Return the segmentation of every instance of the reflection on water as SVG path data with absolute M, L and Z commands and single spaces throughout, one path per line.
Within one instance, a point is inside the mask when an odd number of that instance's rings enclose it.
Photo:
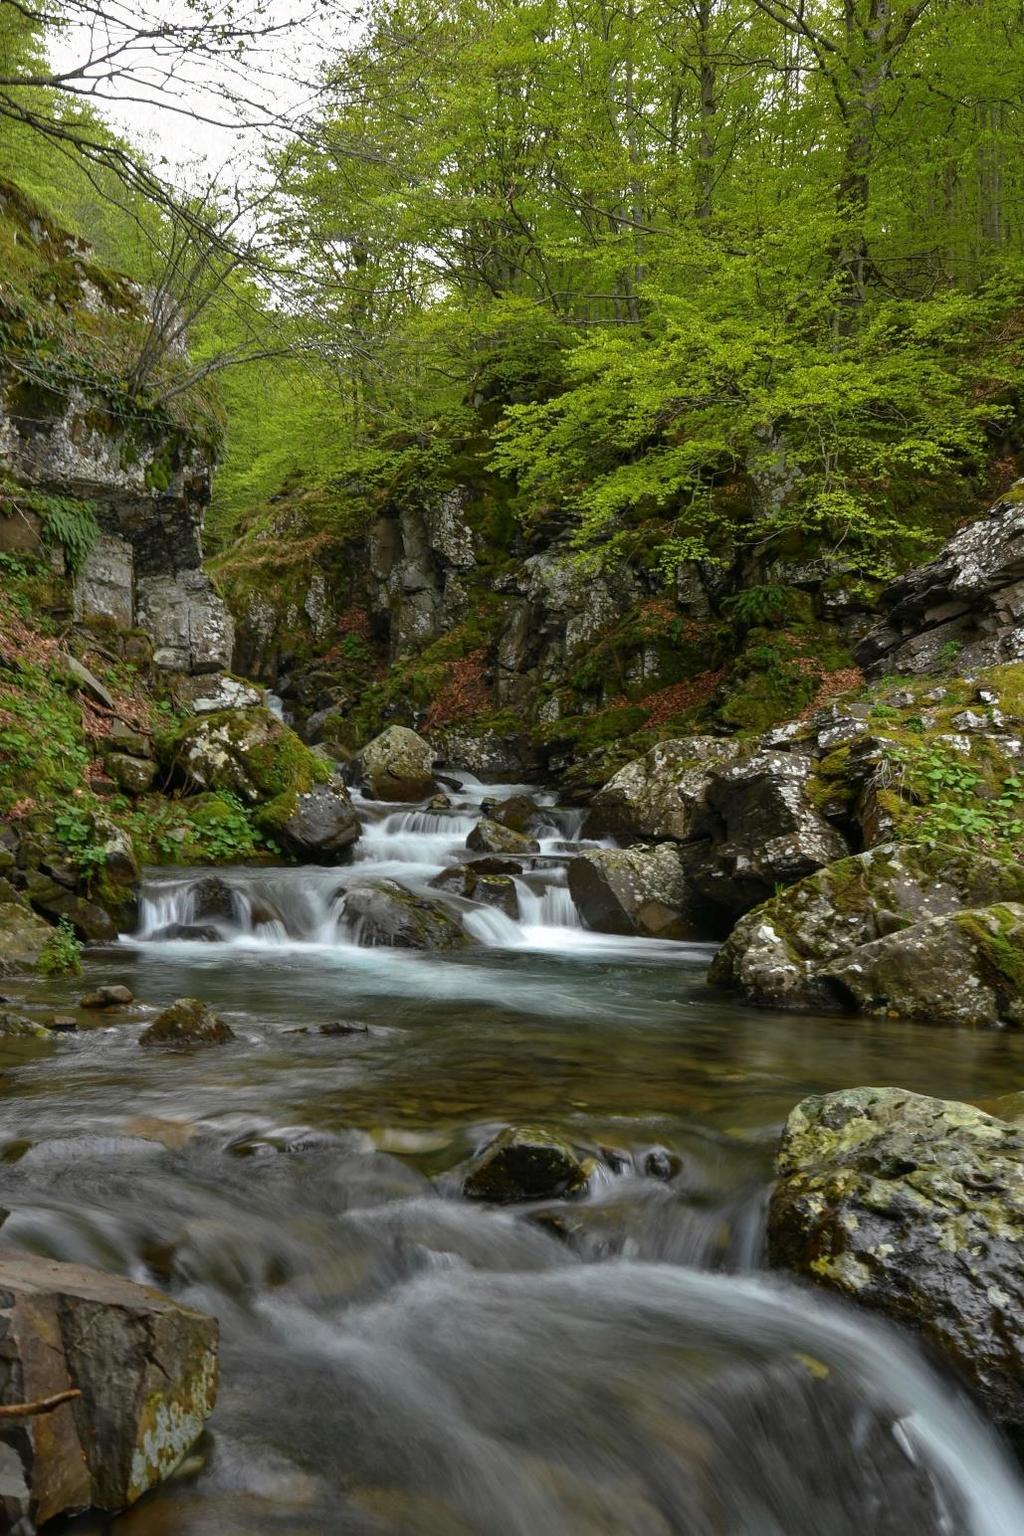
M 223 1396 L 205 1439 L 174 1481 L 105 1528 L 84 1517 L 74 1529 L 128 1536 L 317 1536 L 328 1531 L 377 1536 L 863 1536 L 1021 1536 L 1022 1488 L 994 1439 L 948 1383 L 936 1381 L 911 1346 L 877 1324 L 760 1273 L 763 1209 L 782 1119 L 805 1093 L 873 1082 L 974 1099 L 1019 1085 L 1024 1045 L 1013 1036 L 753 1013 L 707 993 L 701 947 L 604 940 L 536 909 L 516 943 L 445 956 L 359 949 L 321 923 L 300 938 L 235 931 L 227 944 L 141 942 L 89 958 L 88 982 L 128 981 L 143 1004 L 121 1018 L 81 1015 L 83 1028 L 43 1054 L 22 1044 L 3 1056 L 3 1243 L 156 1282 L 222 1318 Z M 484 1139 L 510 1120 L 556 1126 L 600 1161 L 586 1199 L 497 1212 L 459 1199 L 459 1169 Z M 188 1056 L 139 1050 L 136 1037 L 153 1010 L 181 995 L 199 995 L 224 1012 L 240 1043 Z M 237 884 L 265 902 L 297 875 L 237 873 Z M 336 871 L 308 875 L 309 911 L 329 912 Z M 63 1007 L 82 986 L 53 982 L 47 996 Z M 333 1021 L 367 1026 L 364 1033 L 320 1034 Z

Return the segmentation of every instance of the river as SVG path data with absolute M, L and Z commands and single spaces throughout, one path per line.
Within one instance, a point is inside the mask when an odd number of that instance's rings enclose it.
M 365 834 L 346 869 L 218 870 L 233 894 L 219 944 L 155 938 L 168 923 L 191 921 L 199 871 L 154 871 L 146 880 L 139 933 L 88 957 L 86 984 L 128 982 L 140 1003 L 119 1016 L 88 1014 L 52 1048 L 7 1041 L 3 1054 L 3 1245 L 123 1272 L 218 1314 L 222 1328 L 222 1391 L 207 1433 L 173 1479 L 122 1517 L 71 1523 L 84 1536 L 676 1536 L 1019 1536 L 1024 1529 L 1024 1483 L 993 1432 L 904 1335 L 763 1270 L 763 1225 L 774 1151 L 785 1115 L 807 1092 L 885 1083 L 956 1098 L 984 1099 L 1021 1083 L 1024 1045 L 1016 1036 L 750 1012 L 704 987 L 708 947 L 596 936 L 582 929 L 565 886 L 580 817 L 552 806 L 541 847 L 519 879 L 520 918 L 455 901 L 475 947 L 449 955 L 364 947 L 337 913 L 348 886 L 384 873 L 416 891 L 461 853 L 484 796 L 509 792 L 468 780 L 450 811 L 361 805 Z M 495 1210 L 460 1198 L 460 1174 L 476 1149 L 508 1122 L 550 1126 L 593 1154 L 599 1166 L 585 1199 Z M 184 994 L 209 1000 L 240 1036 L 237 1044 L 191 1054 L 138 1049 L 138 1033 L 157 1008 Z M 70 1005 L 82 981 L 4 987 L 30 1007 Z

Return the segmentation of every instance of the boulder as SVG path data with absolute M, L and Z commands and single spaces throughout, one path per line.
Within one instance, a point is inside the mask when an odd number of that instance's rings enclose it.
M 32 869 L 25 873 L 25 892 L 34 909 L 56 920 L 66 918 L 72 925 L 79 939 L 94 942 L 109 942 L 117 938 L 119 930 L 117 922 L 105 908 L 75 893 L 39 869 Z
M 774 894 L 779 886 L 791 884 L 850 852 L 843 838 L 814 807 L 810 793 L 812 762 L 802 755 L 766 749 L 711 770 L 705 798 L 709 812 L 711 837 L 687 854 L 688 878 L 697 892 L 727 915 L 738 917 Z
M 340 780 L 333 779 L 330 784 L 319 785 L 297 796 L 288 814 L 276 816 L 272 825 L 273 835 L 292 856 L 303 861 L 326 865 L 334 865 L 349 857 L 353 845 L 360 835 L 360 822 L 345 787 Z
M 539 852 L 540 845 L 537 840 L 484 816 L 467 836 L 466 846 L 470 851 L 499 855 L 513 855 Z
M 1024 1270 L 1019 1260 L 1024 1234 L 1024 1131 L 973 1107 L 890 1088 L 860 1088 L 806 1099 L 789 1116 L 778 1157 L 778 1178 L 768 1214 L 768 1260 L 914 1330 L 958 1373 L 1000 1424 L 1019 1433 L 1024 1426 Z
M 0 1039 L 17 1038 L 29 1038 L 46 1039 L 50 1038 L 50 1031 L 43 1024 L 23 1014 L 0 1008 Z
M 483 859 L 449 867 L 429 882 L 433 888 L 448 891 L 474 901 L 497 908 L 514 920 L 519 918 L 519 901 L 514 878 L 508 873 L 509 869 L 518 872 L 518 867 L 510 861 L 494 859 Z M 493 870 L 490 866 L 504 866 Z
M 133 1503 L 174 1469 L 197 1438 L 216 1401 L 218 1378 L 218 1326 L 215 1318 L 180 1305 L 154 1289 L 77 1264 L 63 1264 L 25 1254 L 4 1251 L 0 1258 L 0 1400 L 5 1405 L 59 1400 L 52 1410 L 5 1422 L 0 1470 L 0 1529 L 29 1531 L 59 1516 L 90 1508 L 113 1512 Z
M 798 882 L 739 919 L 711 965 L 709 981 L 738 991 L 749 1004 L 794 1009 L 819 1009 L 836 1004 L 836 992 L 825 973 L 830 964 L 855 954 L 864 946 L 932 917 L 950 914 L 963 907 L 1024 898 L 1024 870 L 979 856 L 936 852 L 889 843 L 843 859 Z
M 79 1006 L 86 1009 L 106 1009 L 127 1006 L 133 1003 L 134 995 L 128 987 L 121 985 L 102 985 L 90 993 L 84 995 L 80 998 Z
M 119 752 L 110 752 L 105 759 L 105 765 L 110 775 L 124 792 L 131 795 L 139 795 L 147 793 L 152 787 L 157 773 L 157 766 L 153 761 Z
M 540 808 L 532 797 L 525 795 L 514 795 L 502 801 L 485 801 L 483 807 L 486 817 L 506 828 L 521 834 L 532 834 L 536 829 L 536 825 L 543 819 Z
M 415 895 L 391 879 L 351 888 L 345 895 L 341 907 L 341 919 L 359 944 L 366 947 L 391 947 L 424 950 L 453 950 L 467 947 L 470 941 L 459 924 L 442 902 Z
M 211 925 L 194 923 L 171 923 L 156 930 L 150 936 L 151 942 L 169 942 L 178 941 L 212 943 L 223 942 L 224 936 L 219 929 Z
M 49 925 L 20 901 L 0 901 L 0 976 L 33 970 L 53 931 Z
M 434 752 L 429 743 L 408 728 L 395 725 L 388 728 L 368 743 L 359 754 L 358 767 L 366 792 L 375 800 L 404 802 L 422 800 L 435 792 L 436 786 L 433 777 Z
M 996 1028 L 1007 1025 L 1024 1025 L 1024 904 L 1001 903 L 934 917 L 879 939 L 824 967 L 820 976 L 842 1004 L 862 1013 L 934 1023 Z
M 235 918 L 235 897 L 231 886 L 218 876 L 210 875 L 202 878 L 190 887 L 192 919 L 197 922 L 212 919 L 231 921 Z
M 227 1043 L 237 1038 L 231 1028 L 207 1005 L 198 999 L 185 998 L 178 1000 L 160 1013 L 139 1037 L 139 1044 L 144 1047 L 163 1046 L 174 1048 L 203 1047 Z
M 681 850 L 668 843 L 635 846 L 623 850 L 587 849 L 569 863 L 568 871 L 569 892 L 586 926 L 600 933 L 675 939 L 693 937 L 697 930 L 692 893 L 687 882 L 685 864 Z
M 197 676 L 183 676 L 175 679 L 172 691 L 176 704 L 196 715 L 206 715 L 234 709 L 248 709 L 261 706 L 265 699 L 265 689 L 222 672 Z
M 883 595 L 886 616 L 855 649 L 856 660 L 871 673 L 922 673 L 940 668 L 953 647 L 958 671 L 1024 659 L 1024 481 L 1020 481 L 983 516 L 957 532 L 935 559 L 904 574 Z
M 528 782 L 538 771 L 538 755 L 526 732 L 502 734 L 492 729 L 474 730 L 467 726 L 453 726 L 432 734 L 438 760 L 444 767 L 473 773 L 485 782 Z
M 486 1146 L 473 1161 L 463 1183 L 463 1193 L 466 1198 L 502 1203 L 560 1198 L 581 1192 L 587 1186 L 588 1170 L 567 1142 L 553 1133 L 532 1127 L 507 1127 Z
M 699 736 L 663 741 L 642 757 L 626 765 L 595 794 L 583 831 L 584 836 L 647 840 L 675 839 L 683 842 L 704 831 L 705 797 L 712 769 L 733 761 L 741 754 L 741 744 L 733 740 Z

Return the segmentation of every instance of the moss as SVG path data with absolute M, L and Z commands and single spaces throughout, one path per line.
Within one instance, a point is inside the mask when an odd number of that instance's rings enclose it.
M 1020 914 L 1004 904 L 994 904 L 978 911 L 967 911 L 957 914 L 954 920 L 958 928 L 971 938 L 984 962 L 995 990 L 1000 993 L 1010 992 L 1019 1007 L 1024 1005 L 1024 946 Z

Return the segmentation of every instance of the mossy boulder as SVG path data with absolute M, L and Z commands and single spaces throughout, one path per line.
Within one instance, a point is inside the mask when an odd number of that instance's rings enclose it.
M 256 819 L 262 830 L 278 842 L 289 854 L 302 861 L 330 865 L 342 862 L 351 855 L 352 846 L 360 835 L 360 823 L 345 786 L 336 776 L 329 783 L 316 785 L 305 792 L 281 796 L 257 814 Z
M 867 1087 L 808 1098 L 792 1110 L 777 1159 L 778 1180 L 768 1214 L 768 1254 L 771 1262 L 916 1331 L 961 1377 L 998 1422 L 1019 1435 L 1024 1429 L 1024 1268 L 1019 1260 L 1024 1234 L 1024 1130 L 967 1105 L 888 1088 Z
M 484 858 L 452 866 L 444 870 L 429 883 L 434 888 L 452 893 L 482 904 L 494 907 L 513 919 L 519 918 L 519 901 L 514 875 L 519 873 L 519 866 L 509 860 Z
M 162 1047 L 183 1049 L 226 1044 L 237 1038 L 233 1030 L 207 1005 L 200 1000 L 191 997 L 178 1000 L 160 1013 L 156 1019 L 140 1034 L 139 1045 L 145 1047 Z
M 820 975 L 840 1001 L 862 1013 L 973 1027 L 1024 1026 L 1024 904 L 1001 903 L 928 919 L 859 948 L 853 954 L 826 966 Z
M 587 1168 L 569 1144 L 554 1133 L 533 1127 L 507 1127 L 489 1143 L 475 1159 L 463 1183 L 463 1193 L 467 1198 L 502 1203 L 509 1203 L 560 1198 L 581 1192 L 587 1184 Z
M 430 744 L 412 730 L 399 725 L 389 727 L 368 743 L 360 752 L 357 765 L 366 792 L 375 800 L 394 802 L 418 801 L 434 793 L 436 788 L 433 776 L 434 751 Z
M 484 816 L 467 836 L 466 846 L 470 851 L 496 855 L 511 855 L 535 853 L 539 851 L 539 842 L 534 838 Z
M 52 1039 L 51 1031 L 42 1024 L 23 1014 L 0 1008 L 0 1039 Z
M 705 799 L 712 769 L 735 760 L 743 749 L 738 741 L 708 736 L 696 736 L 663 741 L 616 773 L 594 796 L 583 834 L 588 837 L 613 837 L 632 840 L 689 839 L 700 829 L 706 812 Z
M 410 892 L 393 880 L 384 879 L 351 888 L 345 895 L 341 907 L 341 921 L 358 944 L 367 947 L 389 947 L 437 951 L 459 950 L 470 945 L 470 940 L 445 904 Z
M 827 968 L 882 938 L 892 936 L 927 919 L 954 913 L 964 906 L 984 905 L 1005 899 L 1024 900 L 1024 869 L 970 853 L 942 853 L 889 843 L 836 862 L 798 882 L 740 919 L 716 956 L 709 973 L 710 982 L 736 990 L 749 1002 L 760 1006 L 819 1009 L 836 1003 L 836 990 L 828 978 Z
M 34 969 L 53 931 L 49 925 L 20 901 L 0 901 L 0 975 L 9 975 Z
M 587 927 L 599 932 L 621 935 L 677 939 L 695 936 L 699 927 L 682 851 L 670 843 L 635 846 L 625 849 L 588 849 L 570 862 L 568 876 L 570 893 Z

